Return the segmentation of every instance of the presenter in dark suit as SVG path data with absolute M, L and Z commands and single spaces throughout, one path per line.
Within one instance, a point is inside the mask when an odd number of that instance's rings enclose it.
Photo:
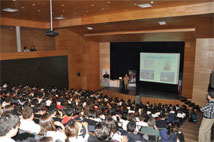
M 123 79 L 124 83 L 124 90 L 127 91 L 128 89 L 128 87 L 129 77 L 126 73 Z

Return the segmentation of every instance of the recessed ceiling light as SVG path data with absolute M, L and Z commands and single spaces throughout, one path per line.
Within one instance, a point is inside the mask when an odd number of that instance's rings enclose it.
M 37 10 L 39 12 L 42 10 L 39 10 L 41 9 Z
M 102 8 L 103 11 L 105 8 Z
M 23 9 L 24 9 L 24 7 L 20 7 Z
M 94 5 L 95 4 L 91 4 L 92 8 Z
M 65 4 L 61 4 L 61 7 L 65 6 L 63 5 Z
M 62 20 L 66 18 L 62 16 L 64 15 L 60 15 L 59 17 L 54 17 L 54 19 L 58 20 Z
M 153 4 L 155 2 L 153 0 L 149 3 Z
M 76 15 L 78 13 L 75 12 L 72 14 Z
M 17 0 L 11 0 L 15 2 Z
M 85 12 L 87 13 L 89 11 L 86 10 Z
M 64 12 L 64 10 L 61 11 Z
M 32 6 L 35 6 L 37 4 L 32 4 Z
M 152 5 L 148 3 L 146 4 L 138 4 L 139 7 L 144 8 L 152 7 Z
M 108 4 L 110 4 L 110 1 L 107 1 Z
M 7 8 L 3 8 L 5 9 L 2 9 L 2 11 L 11 12 L 17 12 L 19 10 L 17 9 Z
M 93 28 L 91 27 L 87 27 L 88 30 L 93 30 Z
M 162 25 L 166 25 L 166 21 L 159 21 L 159 24 Z

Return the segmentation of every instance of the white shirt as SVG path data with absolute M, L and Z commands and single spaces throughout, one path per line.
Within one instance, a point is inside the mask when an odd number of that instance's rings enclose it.
M 65 142 L 66 136 L 63 132 L 57 131 L 48 131 L 45 136 L 48 137 L 52 137 L 53 139 L 53 141 L 59 140 L 63 142 Z
M 88 139 L 89 135 L 85 135 L 84 139 L 82 136 L 78 136 L 77 138 L 75 137 L 71 137 L 69 138 L 69 142 L 88 142 Z
M 14 142 L 16 141 L 10 138 L 4 137 L 0 137 L 0 142 Z
M 33 133 L 34 133 L 38 134 L 40 131 L 40 125 L 37 124 L 33 121 L 29 120 L 21 119 L 21 123 L 20 128 L 21 129 L 28 132 Z

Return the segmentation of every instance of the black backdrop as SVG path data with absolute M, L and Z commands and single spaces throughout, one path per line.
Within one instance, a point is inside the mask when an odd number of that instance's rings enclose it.
M 153 83 L 149 82 L 139 81 L 139 76 L 140 56 L 140 52 L 144 52 L 163 53 L 180 53 L 180 68 L 179 73 L 182 79 L 183 68 L 184 58 L 184 42 L 120 42 L 110 43 L 110 77 L 112 80 L 117 79 L 120 77 L 122 77 L 127 73 L 128 75 L 128 70 L 136 70 L 136 81 L 137 89 L 144 88 L 148 89 L 152 89 L 156 88 L 158 90 L 166 91 L 177 92 L 177 85 L 166 84 L 160 83 Z
M 8 60 L 0 61 L 1 69 L 1 80 L 0 78 L 1 84 L 7 82 L 11 85 L 15 85 L 15 86 L 20 84 L 33 86 L 42 87 L 54 87 L 56 86 L 60 88 L 68 88 L 68 67 L 67 56 L 56 56 L 54 57 L 33 58 L 28 59 L 24 59 Z

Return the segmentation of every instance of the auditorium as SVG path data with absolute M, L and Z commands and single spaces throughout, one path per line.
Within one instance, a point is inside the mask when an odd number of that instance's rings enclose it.
M 0 16 L 0 142 L 96 142 L 210 142 L 214 142 L 214 0 L 200 0 L 196 1 L 190 0 L 1 0 L 0 5 L 1 9 Z

